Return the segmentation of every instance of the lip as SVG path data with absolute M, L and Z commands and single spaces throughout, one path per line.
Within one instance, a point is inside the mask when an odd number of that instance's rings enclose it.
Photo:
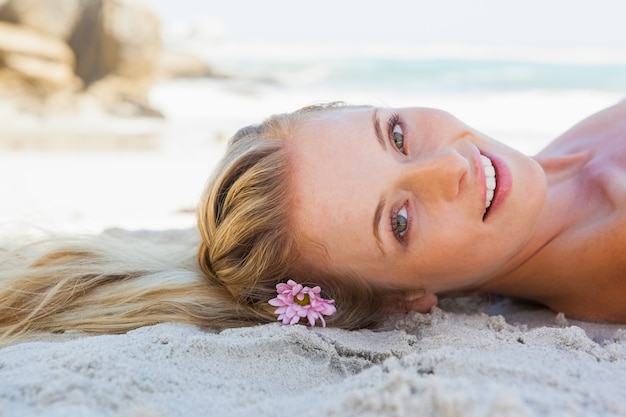
M 480 153 L 490 159 L 495 170 L 497 183 L 493 198 L 489 209 L 483 218 L 483 222 L 487 222 L 499 209 L 504 203 L 511 190 L 512 182 L 512 175 L 507 163 L 501 158 L 487 152 L 480 151 Z M 482 175 L 481 182 L 482 180 L 483 203 L 486 196 L 486 190 L 484 169 L 483 167 L 480 171 Z
M 476 147 L 474 158 L 474 166 L 475 176 L 479 190 L 480 203 L 479 207 L 481 207 L 483 211 L 481 211 L 481 218 L 484 210 L 486 195 L 486 177 L 484 167 L 481 158 L 482 152 Z

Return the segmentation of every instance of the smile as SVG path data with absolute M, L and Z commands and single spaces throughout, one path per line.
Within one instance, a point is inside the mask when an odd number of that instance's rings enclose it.
M 491 159 L 481 154 L 481 160 L 483 165 L 485 176 L 486 189 L 485 202 L 485 215 L 491 204 L 495 193 L 496 187 L 496 172 Z

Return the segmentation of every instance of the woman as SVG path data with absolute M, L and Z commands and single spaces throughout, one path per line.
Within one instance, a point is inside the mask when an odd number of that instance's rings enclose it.
M 276 321 L 294 323 L 306 315 L 311 324 L 326 314 L 330 325 L 348 328 L 374 326 L 389 313 L 410 310 L 428 312 L 437 302 L 437 297 L 456 291 L 494 292 L 536 301 L 568 316 L 595 321 L 626 322 L 626 289 L 624 243 L 626 239 L 626 101 L 587 118 L 562 135 L 534 158 L 527 157 L 481 134 L 443 111 L 425 108 L 391 109 L 330 105 L 305 108 L 290 114 L 273 116 L 261 124 L 243 128 L 234 137 L 206 189 L 198 209 L 199 246 L 194 242 L 174 245 L 109 234 L 91 238 L 52 238 L 0 253 L 0 343 L 15 341 L 37 332 L 75 330 L 111 334 L 162 321 L 184 322 L 218 328 Z
M 529 158 L 471 129 L 444 111 L 429 109 L 348 109 L 332 111 L 300 125 L 293 133 L 289 145 L 291 168 L 291 226 L 302 242 L 309 242 L 299 261 L 304 271 L 315 270 L 329 275 L 352 276 L 377 288 L 401 290 L 409 307 L 425 312 L 436 304 L 437 296 L 459 290 L 493 292 L 538 301 L 573 318 L 626 323 L 626 123 L 626 101 L 586 119 L 560 137 L 534 158 Z

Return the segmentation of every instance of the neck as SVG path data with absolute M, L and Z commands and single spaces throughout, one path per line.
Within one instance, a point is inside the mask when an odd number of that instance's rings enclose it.
M 592 156 L 589 152 L 560 155 L 539 155 L 534 159 L 543 167 L 547 179 L 549 192 L 551 186 L 554 186 L 560 183 L 577 177 L 587 162 L 589 162 Z
M 538 251 L 549 242 L 568 229 L 584 214 L 580 203 L 581 197 L 580 193 L 583 176 L 584 168 L 591 158 L 590 153 L 579 153 L 570 155 L 544 156 L 539 156 L 535 159 L 542 167 L 546 175 L 547 187 L 546 200 L 532 236 L 532 240 L 536 241 L 534 252 Z
M 544 251 L 549 244 L 575 224 L 582 214 L 580 208 L 578 190 L 582 169 L 591 157 L 587 154 L 577 154 L 560 156 L 540 156 L 535 158 L 544 170 L 547 182 L 547 191 L 545 204 L 525 246 L 508 263 L 503 273 L 489 280 L 478 291 L 493 292 L 532 299 L 540 301 L 540 295 L 545 292 L 543 276 L 545 275 L 541 269 L 546 265 L 537 261 L 538 255 Z

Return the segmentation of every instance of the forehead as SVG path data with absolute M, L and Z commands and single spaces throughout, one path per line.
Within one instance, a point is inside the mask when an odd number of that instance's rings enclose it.
M 371 107 L 340 107 L 336 108 L 331 108 L 311 113 L 298 125 L 294 139 L 297 142 L 305 142 L 308 137 L 313 135 L 324 141 L 332 140 L 332 138 L 326 135 L 331 135 L 335 133 L 341 133 L 343 130 L 357 128 L 360 123 L 371 121 L 376 108 Z M 325 134 L 324 137 L 319 137 L 318 134 Z
M 343 196 L 349 190 L 348 185 L 353 183 L 360 178 L 363 171 L 363 157 L 371 152 L 368 146 L 374 143 L 367 137 L 373 134 L 372 119 L 373 109 L 338 109 L 322 113 L 302 123 L 296 128 L 290 142 L 291 148 L 291 160 L 293 164 L 295 191 L 305 202 L 313 196 L 321 203 L 328 205 Z
M 366 267 L 364 259 L 371 259 L 371 252 L 380 252 L 373 236 L 372 223 L 380 194 L 377 190 L 378 186 L 372 175 L 381 152 L 373 125 L 373 108 L 331 110 L 300 125 L 294 133 L 291 143 L 292 179 L 295 201 L 292 219 L 301 238 L 315 243 L 312 247 L 323 247 L 326 251 L 314 251 L 303 256 L 313 262 L 330 262 L 330 267 L 354 270 Z

